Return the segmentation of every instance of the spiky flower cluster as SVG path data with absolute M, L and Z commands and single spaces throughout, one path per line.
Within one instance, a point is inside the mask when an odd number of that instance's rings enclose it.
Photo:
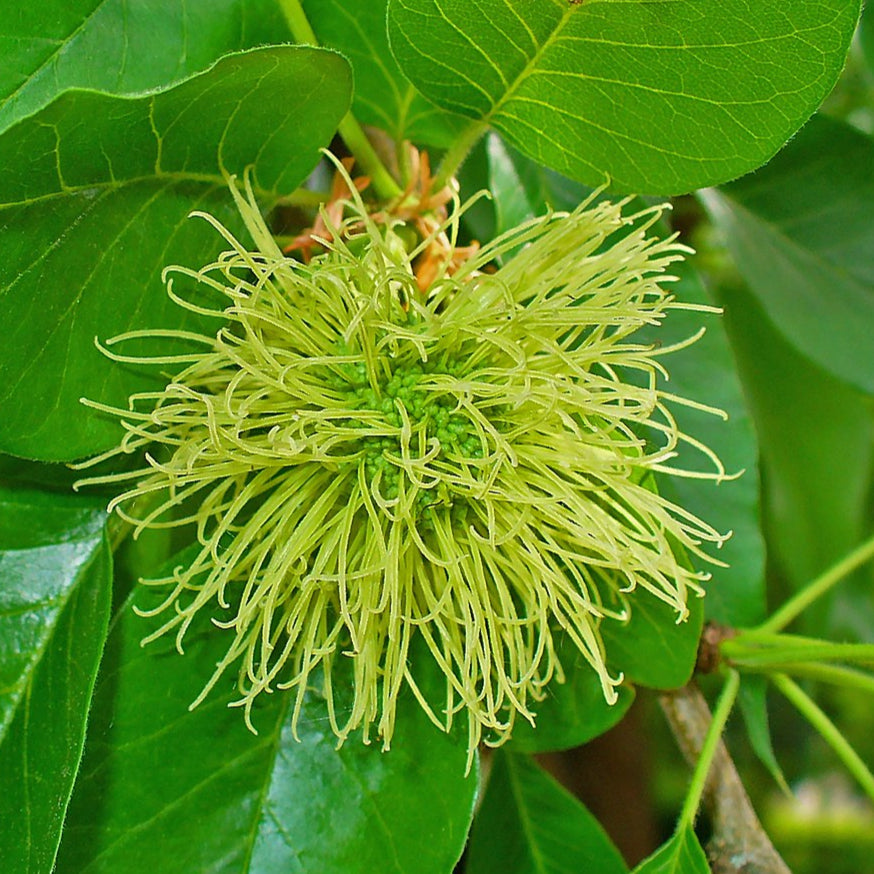
M 227 649 L 201 699 L 232 664 L 239 663 L 239 703 L 249 711 L 258 693 L 274 688 L 295 690 L 295 724 L 308 686 L 318 682 L 329 700 L 332 725 L 338 737 L 375 724 L 386 748 L 391 740 L 398 694 L 408 684 L 434 721 L 446 728 L 459 710 L 469 715 L 471 751 L 484 734 L 494 743 L 508 736 L 518 713 L 529 719 L 546 683 L 562 673 L 554 636 L 559 631 L 573 642 L 598 676 L 609 701 L 620 681 L 607 667 L 599 624 L 633 609 L 633 590 L 643 588 L 685 616 L 687 598 L 707 576 L 677 562 L 677 544 L 698 555 L 702 541 L 720 542 L 717 532 L 657 494 L 648 482 L 650 471 L 677 473 L 668 463 L 685 440 L 665 402 L 674 400 L 656 387 L 665 350 L 635 342 L 634 333 L 679 306 L 663 288 L 666 267 L 682 256 L 679 244 L 647 236 L 658 209 L 624 219 L 621 206 L 604 202 L 529 222 L 493 242 L 453 271 L 441 270 L 424 294 L 417 285 L 413 264 L 434 240 L 408 251 L 397 226 L 374 222 L 356 197 L 323 253 L 306 265 L 283 256 L 265 225 L 250 191 L 232 191 L 256 247 L 252 252 L 207 214 L 231 249 L 200 271 L 168 268 L 167 292 L 179 306 L 222 320 L 215 336 L 179 334 L 203 346 L 198 353 L 155 360 L 183 368 L 162 392 L 133 396 L 128 411 L 93 405 L 121 417 L 127 435 L 110 455 L 147 451 L 145 469 L 90 480 L 133 482 L 111 505 L 138 528 L 196 523 L 200 554 L 170 577 L 147 582 L 167 590 L 156 612 L 167 619 L 154 636 L 175 631 L 179 648 L 195 613 L 230 611 Z M 447 678 L 445 700 L 434 707 L 417 688 L 410 650 L 417 635 Z M 343 715 L 332 705 L 331 670 L 344 658 L 354 666 L 354 703 Z M 221 299 L 213 311 L 177 292 L 180 276 Z M 457 213 L 437 232 L 454 238 Z M 146 330 L 111 341 L 151 336 Z

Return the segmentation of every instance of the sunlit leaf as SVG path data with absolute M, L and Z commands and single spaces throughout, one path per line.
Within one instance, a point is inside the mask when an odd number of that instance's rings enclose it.
M 179 327 L 184 311 L 170 302 L 162 288 L 161 271 L 169 262 L 201 267 L 220 251 L 224 241 L 203 221 L 186 219 L 193 208 L 219 212 L 233 206 L 221 170 L 240 174 L 251 165 L 255 184 L 263 191 L 288 193 L 309 173 L 348 107 L 351 84 L 345 60 L 326 50 L 285 46 L 228 56 L 212 69 L 166 91 L 137 98 L 121 98 L 89 92 L 68 92 L 49 106 L 0 135 L 0 163 L 5 171 L 0 186 L 0 298 L 6 334 L 0 352 L 0 448 L 9 453 L 46 460 L 70 460 L 109 446 L 117 439 L 117 426 L 107 418 L 85 410 L 78 400 L 83 397 L 123 406 L 129 394 L 154 386 L 154 376 L 110 362 L 95 347 L 95 337 L 105 340 L 129 329 Z
M 473 122 L 491 125 L 528 156 L 573 178 L 598 186 L 608 177 L 616 190 L 674 194 L 736 177 L 764 163 L 798 129 L 830 91 L 840 73 L 859 13 L 859 3 L 835 0 L 813 3 L 800 0 L 751 8 L 745 0 L 679 0 L 655 3 L 638 0 L 575 3 L 555 0 L 390 0 L 388 17 L 391 48 L 405 74 L 424 95 L 442 107 L 468 116 Z

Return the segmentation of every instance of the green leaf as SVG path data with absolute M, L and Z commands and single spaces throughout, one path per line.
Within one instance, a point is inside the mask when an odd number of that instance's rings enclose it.
M 495 754 L 486 795 L 475 819 L 465 870 L 466 874 L 623 874 L 628 870 L 620 854 L 589 811 L 526 756 L 512 755 L 499 751 Z
M 726 288 L 721 294 L 725 324 L 732 342 L 761 445 L 766 517 L 772 562 L 793 589 L 803 586 L 858 544 L 867 529 L 869 516 L 868 491 L 873 465 L 874 428 L 868 398 L 811 363 L 786 342 L 762 310 L 758 300 L 744 288 Z M 845 590 L 850 597 L 843 604 L 840 625 L 867 640 L 872 624 L 870 586 L 863 574 L 854 595 L 849 581 L 842 584 L 840 598 Z M 820 635 L 829 630 L 827 608 L 809 612 L 805 617 L 807 633 Z
M 562 175 L 525 156 L 505 143 L 497 134 L 487 135 L 486 142 L 490 168 L 491 189 L 495 197 L 497 211 L 508 216 L 501 230 L 512 227 L 509 217 L 514 214 L 509 204 L 518 203 L 520 198 L 524 196 L 530 216 L 539 215 L 548 210 L 573 210 L 592 193 L 592 189 Z
M 508 748 L 513 751 L 534 753 L 567 749 L 583 744 L 605 732 L 621 720 L 634 700 L 635 694 L 633 687 L 623 685 L 617 688 L 618 700 L 612 705 L 607 703 L 598 677 L 576 648 L 565 638 L 561 638 L 558 645 L 565 644 L 570 657 L 565 656 L 566 681 L 562 684 L 554 681 L 548 685 L 544 701 L 532 704 L 536 714 L 535 727 L 520 717 L 516 721 Z
M 398 145 L 403 140 L 440 148 L 448 148 L 468 123 L 463 117 L 439 108 L 423 97 L 402 73 L 390 52 L 386 28 L 386 9 L 388 0 L 367 0 L 366 4 L 358 0 L 305 0 L 302 4 L 321 45 L 338 50 L 352 63 L 355 82 L 353 111 L 360 122 L 383 129 Z
M 849 125 L 817 115 L 770 164 L 758 172 L 719 191 L 703 192 L 702 200 L 725 239 L 738 268 L 778 329 L 798 350 L 837 377 L 870 393 L 874 393 L 874 361 L 871 339 L 874 328 L 874 198 L 874 141 Z
M 813 3 L 797 1 L 752 9 L 745 0 L 692 0 L 571 3 L 557 0 L 389 0 L 388 23 L 391 48 L 404 73 L 423 94 L 438 105 L 494 127 L 525 154 L 573 178 L 600 186 L 608 176 L 616 190 L 677 193 L 733 178 L 762 164 L 798 129 L 831 90 L 841 70 L 859 14 L 860 3 L 836 0 Z
M 601 627 L 608 664 L 614 672 L 621 672 L 627 681 L 657 689 L 677 688 L 688 682 L 695 665 L 699 640 L 703 623 L 702 600 L 693 598 L 689 604 L 689 618 L 678 624 L 676 610 L 647 591 L 639 590 L 629 596 L 632 604 L 630 620 L 624 623 L 607 619 L 603 620 Z
M 97 691 L 82 773 L 73 798 L 58 863 L 58 874 L 94 874 L 98 872 L 157 871 L 168 874 L 208 871 L 271 874 L 275 872 L 443 874 L 451 870 L 465 843 L 477 786 L 476 769 L 466 778 L 467 740 L 436 730 L 410 694 L 399 703 L 392 749 L 384 753 L 377 742 L 365 747 L 357 733 L 338 750 L 328 722 L 326 704 L 314 690 L 308 692 L 299 726 L 300 743 L 291 735 L 290 714 L 295 696 L 280 691 L 265 696 L 253 713 L 257 736 L 247 730 L 240 710 L 226 706 L 237 697 L 234 679 L 228 678 L 194 711 L 188 709 L 228 646 L 228 632 L 214 627 L 204 616 L 188 633 L 183 657 L 165 637 L 143 648 L 138 642 L 156 623 L 133 615 L 130 600 L 114 622 Z M 141 606 L 154 603 L 157 596 L 138 590 L 131 600 Z
M 743 716 L 748 738 L 754 751 L 781 789 L 789 795 L 790 791 L 774 752 L 769 723 L 767 707 L 767 678 L 763 675 L 744 674 L 741 679 L 738 701 Z
M 0 135 L 0 164 L 6 171 L 0 185 L 0 293 L 6 330 L 0 358 L 0 400 L 6 413 L 0 422 L 0 450 L 42 460 L 70 460 L 110 446 L 118 439 L 118 425 L 80 406 L 80 396 L 124 407 L 129 393 L 155 388 L 156 374 L 110 362 L 94 346 L 95 337 L 105 340 L 130 329 L 192 327 L 164 292 L 159 274 L 168 262 L 198 267 L 212 260 L 224 242 L 206 222 L 185 219 L 192 209 L 206 209 L 234 224 L 222 169 L 239 174 L 253 164 L 253 181 L 262 192 L 291 192 L 313 167 L 347 109 L 351 86 L 346 61 L 330 51 L 299 47 L 275 47 L 226 57 L 210 70 L 166 91 L 136 98 L 122 98 L 89 92 L 68 92 L 46 108 Z
M 872 74 L 874 74 L 874 7 L 867 3 L 863 10 L 858 32 L 859 36 L 859 42 L 868 67 Z
M 0 823 L 0 855 L 4 870 L 21 874 L 42 874 L 52 870 L 64 817 L 83 747 L 88 709 L 107 628 L 111 589 L 111 559 L 103 531 L 105 512 L 91 500 L 24 490 L 0 489 Z
M 681 430 L 710 447 L 720 458 L 728 474 L 741 476 L 716 484 L 710 480 L 676 477 L 658 477 L 659 489 L 663 495 L 731 537 L 719 550 L 710 550 L 712 556 L 727 566 L 709 566 L 697 559 L 696 565 L 711 572 L 713 578 L 706 584 L 705 617 L 736 626 L 750 626 L 765 618 L 766 606 L 765 575 L 765 548 L 760 526 L 760 491 L 758 471 L 758 442 L 727 336 L 724 320 L 718 315 L 676 309 L 648 339 L 666 345 L 680 342 L 705 327 L 705 334 L 691 346 L 670 355 L 664 362 L 671 376 L 664 389 L 726 412 L 727 420 L 706 412 L 674 405 L 673 410 Z M 670 287 L 680 301 L 697 305 L 713 304 L 696 269 L 694 256 L 681 264 L 672 265 L 672 271 L 680 279 Z M 695 450 L 687 447 L 673 464 L 712 471 L 712 465 Z
M 127 3 L 122 0 L 47 0 L 38 4 L 16 4 L 14 14 L 4 16 L 0 26 L 0 130 L 41 108 L 66 89 L 84 88 L 115 93 L 132 93 L 169 85 L 208 67 L 225 53 L 281 40 L 288 34 L 277 6 L 272 0 L 189 0 L 185 4 L 165 3 L 158 8 L 149 4 Z
M 691 827 L 686 827 L 678 832 L 651 856 L 635 868 L 631 874 L 710 874 L 710 869 L 705 855 Z

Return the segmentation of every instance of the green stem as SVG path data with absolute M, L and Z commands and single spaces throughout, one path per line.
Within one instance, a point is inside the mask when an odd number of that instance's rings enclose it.
M 329 192 L 311 190 L 303 188 L 300 188 L 295 191 L 287 195 L 278 198 L 273 202 L 273 206 L 282 206 L 313 207 L 317 208 L 332 198 Z
M 856 689 L 862 692 L 874 695 L 874 677 L 869 673 L 848 667 L 824 664 L 813 662 L 799 662 L 780 665 L 780 673 L 787 674 L 796 677 L 829 683 L 836 686 Z M 743 665 L 741 669 L 743 673 L 768 674 L 774 673 L 772 666 Z
M 721 693 L 709 725 L 678 822 L 677 830 L 692 826 L 704 792 L 713 759 L 725 726 L 737 696 L 739 688 L 739 673 L 730 669 L 726 683 Z
M 778 631 L 786 626 L 816 600 L 825 594 L 835 585 L 874 556 L 874 536 L 858 547 L 805 587 L 788 601 L 755 630 L 761 632 L 769 632 Z
M 358 122 L 350 110 L 339 125 L 339 132 L 359 167 L 370 179 L 374 190 L 383 199 L 390 200 L 402 194 L 402 189 L 383 163 Z M 294 39 L 300 44 L 319 46 L 318 41 L 299 0 L 278 0 Z
M 837 643 L 826 641 L 795 639 L 788 635 L 786 641 L 778 641 L 771 645 L 764 646 L 745 641 L 743 634 L 736 638 L 724 641 L 720 648 L 722 654 L 735 666 L 779 666 L 783 664 L 810 661 L 841 661 L 862 664 L 874 664 L 874 645 Z
M 299 0 L 279 0 L 280 6 L 293 36 L 298 43 L 315 46 L 319 45 L 318 41 Z
M 488 128 L 488 124 L 484 121 L 471 122 L 445 153 L 434 180 L 434 190 L 438 191 L 448 184 L 458 171 L 471 150 Z
M 800 687 L 784 674 L 776 674 L 771 677 L 775 685 L 782 693 L 802 714 L 820 734 L 836 753 L 870 798 L 874 801 L 874 776 L 846 739 L 823 711 L 819 707 Z

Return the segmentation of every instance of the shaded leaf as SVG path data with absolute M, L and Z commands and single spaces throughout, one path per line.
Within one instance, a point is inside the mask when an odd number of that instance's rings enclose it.
M 619 853 L 597 821 L 585 807 L 538 767 L 530 758 L 498 751 L 495 755 L 486 793 L 473 827 L 465 872 L 469 874 L 604 874 L 623 874 L 628 870 Z
M 762 675 L 744 674 L 741 679 L 738 701 L 750 743 L 755 753 L 768 770 L 778 785 L 788 794 L 789 790 L 786 781 L 774 752 L 767 709 L 767 678 Z
M 172 639 L 162 638 L 144 648 L 138 642 L 153 625 L 132 613 L 129 602 L 116 618 L 107 644 L 108 656 L 98 684 L 86 755 L 70 812 L 58 864 L 59 874 L 152 870 L 167 874 L 198 872 L 311 872 L 444 874 L 451 869 L 464 846 L 477 784 L 475 772 L 465 778 L 466 739 L 442 734 L 430 722 L 410 694 L 399 703 L 392 750 L 383 753 L 376 742 L 366 747 L 355 734 L 338 751 L 323 699 L 313 690 L 308 691 L 299 726 L 300 743 L 291 736 L 290 713 L 295 696 L 280 692 L 264 696 L 252 716 L 259 735 L 247 731 L 240 710 L 226 706 L 237 697 L 233 678 L 222 682 L 194 712 L 187 710 L 227 648 L 227 632 L 214 628 L 206 617 L 199 618 L 186 637 L 185 656 L 175 652 Z M 140 605 L 155 603 L 155 596 L 140 590 L 131 599 Z
M 711 870 L 704 853 L 691 827 L 686 827 L 678 832 L 651 856 L 634 869 L 632 874 L 710 874 Z
M 252 164 L 254 183 L 268 193 L 292 191 L 313 167 L 347 108 L 351 88 L 347 63 L 333 52 L 309 48 L 277 47 L 226 57 L 210 70 L 166 91 L 137 98 L 121 98 L 88 92 L 67 92 L 51 105 L 0 135 L 0 163 L 7 169 L 0 186 L 0 294 L 7 331 L 0 357 L 0 401 L 7 413 L 0 422 L 0 448 L 9 453 L 44 460 L 69 460 L 105 448 L 117 440 L 118 426 L 108 418 L 86 411 L 78 401 L 82 396 L 125 407 L 128 394 L 155 387 L 154 374 L 110 362 L 94 346 L 95 337 L 105 340 L 132 328 L 192 327 L 183 310 L 168 300 L 159 275 L 168 262 L 198 267 L 211 261 L 224 242 L 205 222 L 185 219 L 191 209 L 206 209 L 225 217 L 231 202 L 221 170 L 239 173 Z
M 405 139 L 421 144 L 441 148 L 449 147 L 466 125 L 466 119 L 436 106 L 422 96 L 403 74 L 390 53 L 386 29 L 386 14 L 387 0 L 369 0 L 365 3 L 355 0 L 304 0 L 303 6 L 321 45 L 340 51 L 352 64 L 355 82 L 353 109 L 358 121 L 384 130 L 396 144 Z
M 525 154 L 573 178 L 598 186 L 608 177 L 617 190 L 677 193 L 733 178 L 756 167 L 773 155 L 811 114 L 837 81 L 858 17 L 860 3 L 834 0 L 815 3 L 797 2 L 751 8 L 745 0 L 660 2 L 593 2 L 578 4 L 557 0 L 390 0 L 388 15 L 390 46 L 404 72 L 424 95 L 442 107 L 466 115 L 475 123 L 490 124 Z
M 185 4 L 163 3 L 158 10 L 150 3 L 128 3 L 123 0 L 47 0 L 38 4 L 17 4 L 11 18 L 6 14 L 0 24 L 0 131 L 39 109 L 63 91 L 76 87 L 116 93 L 131 93 L 169 85 L 209 66 L 225 53 L 285 39 L 287 32 L 276 4 L 270 0 L 189 0 Z
M 79 765 L 91 695 L 106 632 L 111 593 L 111 559 L 103 531 L 105 511 L 92 500 L 25 490 L 0 489 L 0 822 L 0 856 L 5 870 L 19 874 L 44 874 L 52 869 L 66 809 Z
M 874 394 L 874 211 L 870 208 L 874 197 L 874 140 L 845 123 L 817 115 L 773 161 L 758 172 L 720 190 L 702 192 L 702 200 L 725 239 L 738 268 L 777 328 L 798 350 L 837 377 Z
M 770 558 L 793 589 L 801 587 L 848 552 L 863 536 L 869 515 L 867 494 L 872 470 L 874 434 L 867 397 L 815 366 L 786 342 L 762 310 L 756 298 L 744 288 L 726 288 L 721 293 L 725 323 L 732 342 L 761 443 L 765 496 L 765 527 L 770 535 Z M 840 613 L 843 633 L 852 627 L 857 635 L 869 635 L 872 621 L 869 583 L 860 579 L 855 598 L 848 580 L 833 597 L 851 594 Z M 822 635 L 829 629 L 827 608 L 806 612 L 807 633 Z

